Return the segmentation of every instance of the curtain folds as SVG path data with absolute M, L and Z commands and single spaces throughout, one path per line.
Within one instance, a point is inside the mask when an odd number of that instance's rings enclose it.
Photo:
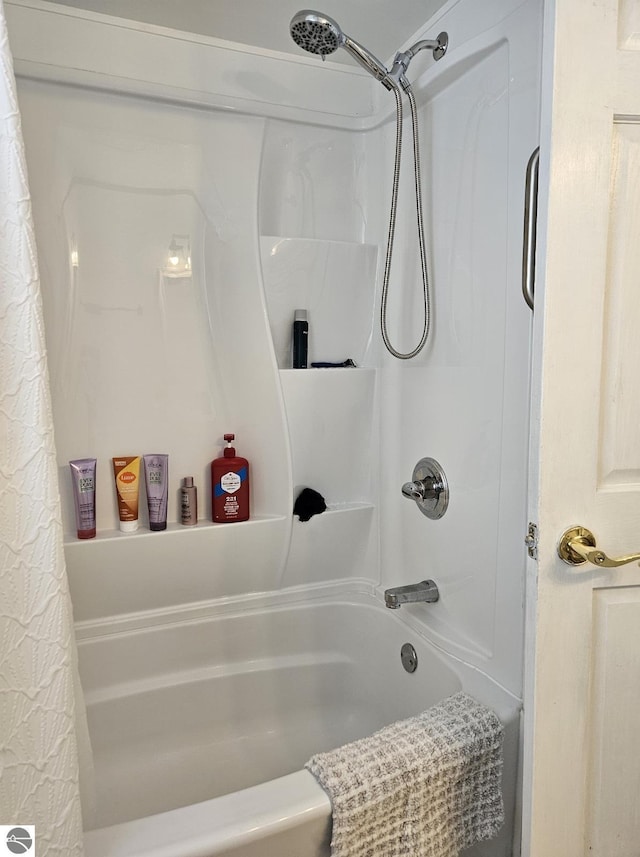
M 34 235 L 16 90 L 3 6 L 0 0 L 0 824 L 35 825 L 38 857 L 83 857 L 76 728 L 75 684 L 77 680 L 75 643 L 64 559 L 59 495 L 41 301 Z M 85 711 L 79 706 L 81 723 Z

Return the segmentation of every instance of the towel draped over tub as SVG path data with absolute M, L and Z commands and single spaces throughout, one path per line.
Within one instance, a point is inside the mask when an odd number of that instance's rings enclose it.
M 390 725 L 370 736 L 325 753 L 314 755 L 305 766 L 316 778 L 330 797 L 333 819 L 331 857 L 456 857 L 463 848 L 496 835 L 504 820 L 501 786 L 503 728 L 496 715 L 467 694 L 458 693 L 417 716 Z

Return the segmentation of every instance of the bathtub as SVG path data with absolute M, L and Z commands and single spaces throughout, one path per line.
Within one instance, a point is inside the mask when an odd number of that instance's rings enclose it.
M 329 799 L 303 765 L 313 753 L 362 737 L 398 719 L 409 717 L 462 688 L 495 710 L 505 725 L 505 762 L 503 785 L 507 822 L 498 839 L 465 852 L 474 857 L 510 857 L 512 850 L 520 702 L 477 670 L 443 654 L 404 621 L 402 611 L 388 611 L 371 591 L 258 607 L 193 616 L 178 611 L 139 622 L 101 623 L 78 629 L 78 647 L 95 763 L 96 813 L 93 829 L 85 831 L 85 857 L 328 857 L 331 825 Z M 405 641 L 414 644 L 419 666 L 411 675 L 401 665 L 400 650 Z

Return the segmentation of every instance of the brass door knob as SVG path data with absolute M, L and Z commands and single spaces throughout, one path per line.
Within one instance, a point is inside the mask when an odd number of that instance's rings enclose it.
M 596 547 L 595 537 L 591 531 L 584 527 L 574 526 L 564 532 L 558 545 L 558 554 L 565 563 L 574 566 L 583 564 L 587 562 L 599 567 L 614 568 L 636 561 L 640 561 L 640 553 L 614 558 L 607 557 L 606 553 Z

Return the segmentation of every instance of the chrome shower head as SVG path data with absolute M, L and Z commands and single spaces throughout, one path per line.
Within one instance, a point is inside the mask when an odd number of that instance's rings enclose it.
M 337 23 L 329 17 L 320 13 L 310 10 L 300 10 L 292 19 L 290 23 L 290 33 L 292 38 L 298 46 L 309 52 L 323 57 L 333 52 L 344 43 L 345 37 Z
M 389 77 L 388 69 L 372 54 L 368 50 L 345 34 L 334 20 L 328 16 L 314 10 L 300 10 L 292 19 L 290 23 L 290 34 L 298 46 L 307 51 L 320 56 L 324 59 L 326 55 L 331 54 L 340 47 L 345 48 L 357 62 L 376 78 L 384 84 L 387 89 L 391 89 L 395 84 Z

